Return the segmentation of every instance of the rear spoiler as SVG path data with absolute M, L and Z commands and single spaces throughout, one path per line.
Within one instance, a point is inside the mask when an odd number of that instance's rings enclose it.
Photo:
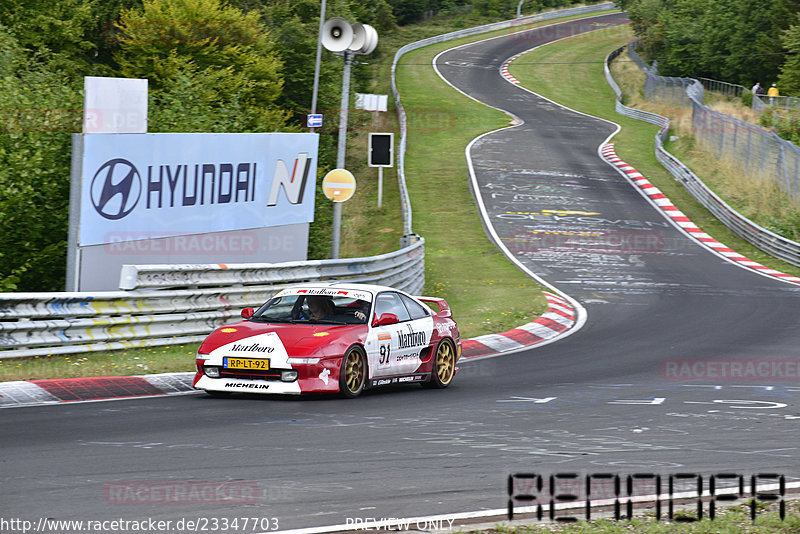
M 421 301 L 427 303 L 435 304 L 439 308 L 439 312 L 434 315 L 445 318 L 449 318 L 453 316 L 452 315 L 450 308 L 446 301 L 442 298 L 432 297 L 418 296 L 417 298 Z

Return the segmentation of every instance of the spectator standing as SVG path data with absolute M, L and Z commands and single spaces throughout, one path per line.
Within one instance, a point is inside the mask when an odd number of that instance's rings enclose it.
M 770 101 L 770 105 L 774 105 L 775 98 L 779 96 L 779 91 L 775 83 L 773 83 L 769 89 L 767 93 L 767 97 L 768 96 Z
M 753 94 L 760 95 L 764 94 L 765 92 L 763 88 L 760 84 L 760 82 L 757 82 L 752 88 L 751 90 Z

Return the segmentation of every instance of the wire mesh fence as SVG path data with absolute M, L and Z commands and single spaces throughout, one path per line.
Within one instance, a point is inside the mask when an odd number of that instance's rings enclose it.
M 695 79 L 658 76 L 655 67 L 648 67 L 635 51 L 635 41 L 628 46 L 628 53 L 638 65 L 645 65 L 644 71 L 646 75 L 645 94 L 646 99 L 668 105 L 692 108 L 692 130 L 697 143 L 722 159 L 734 162 L 743 168 L 750 178 L 766 183 L 774 183 L 792 199 L 795 204 L 800 205 L 800 148 L 774 133 L 759 126 L 713 110 L 703 104 L 704 84 Z
M 800 98 L 783 96 L 771 97 L 763 94 L 761 95 L 754 95 L 752 107 L 755 111 L 761 112 L 765 110 L 769 107 L 773 107 L 781 109 L 800 111 Z
M 723 96 L 729 98 L 739 98 L 746 92 L 750 90 L 741 85 L 700 77 L 698 79 L 705 89 L 722 95 Z
M 621 102 L 622 92 L 610 73 L 609 63 L 623 51 L 624 46 L 610 53 L 604 65 L 606 79 L 617 96 L 615 104 L 616 111 L 622 115 L 658 125 L 660 129 L 655 138 L 655 154 L 657 159 L 693 196 L 699 202 L 732 231 L 758 248 L 795 266 L 800 266 L 800 244 L 763 228 L 736 211 L 710 189 L 687 167 L 677 158 L 668 152 L 663 146 L 669 133 L 670 121 L 667 117 L 625 106 Z M 643 61 L 640 65 L 645 71 L 650 68 Z M 689 91 L 698 92 L 697 86 L 691 85 Z

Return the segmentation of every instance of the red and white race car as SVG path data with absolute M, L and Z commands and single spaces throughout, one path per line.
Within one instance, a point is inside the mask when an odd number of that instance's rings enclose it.
M 283 289 L 257 310 L 245 308 L 241 315 L 245 320 L 218 328 L 208 336 L 199 348 L 196 361 L 197 372 L 193 382 L 194 387 L 213 394 L 239 392 L 277 394 L 325 393 L 338 392 L 347 397 L 357 397 L 365 388 L 398 383 L 421 383 L 426 386 L 444 388 L 452 382 L 461 350 L 459 329 L 444 298 L 411 297 L 403 291 L 383 286 L 336 283 L 310 283 Z M 423 303 L 432 304 L 438 311 Z

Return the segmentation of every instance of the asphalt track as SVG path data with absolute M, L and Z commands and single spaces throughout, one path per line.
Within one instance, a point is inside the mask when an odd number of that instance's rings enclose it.
M 206 531 L 245 532 L 345 524 L 368 518 L 407 517 L 505 508 L 507 475 L 518 472 L 579 473 L 779 473 L 794 481 L 798 475 L 800 383 L 779 376 L 780 366 L 768 377 L 710 380 L 703 376 L 671 376 L 671 364 L 731 360 L 754 363 L 798 358 L 800 303 L 798 287 L 751 273 L 698 246 L 673 227 L 634 187 L 596 155 L 598 147 L 616 126 L 559 107 L 503 80 L 497 70 L 505 58 L 564 34 L 540 32 L 482 42 L 442 54 L 436 64 L 445 79 L 473 97 L 518 116 L 525 124 L 485 135 L 470 147 L 479 194 L 501 239 L 523 264 L 581 302 L 589 313 L 584 328 L 560 342 L 506 356 L 463 363 L 455 384 L 443 392 L 404 387 L 367 393 L 357 400 L 253 397 L 214 399 L 199 395 L 0 410 L 0 507 L 2 518 L 100 520 L 206 520 Z M 261 518 L 260 528 L 211 528 L 213 519 Z M 168 497 L 210 486 L 218 491 L 191 499 Z M 585 20 L 562 27 L 566 34 L 588 27 Z M 620 24 L 622 15 L 595 17 L 599 23 Z

